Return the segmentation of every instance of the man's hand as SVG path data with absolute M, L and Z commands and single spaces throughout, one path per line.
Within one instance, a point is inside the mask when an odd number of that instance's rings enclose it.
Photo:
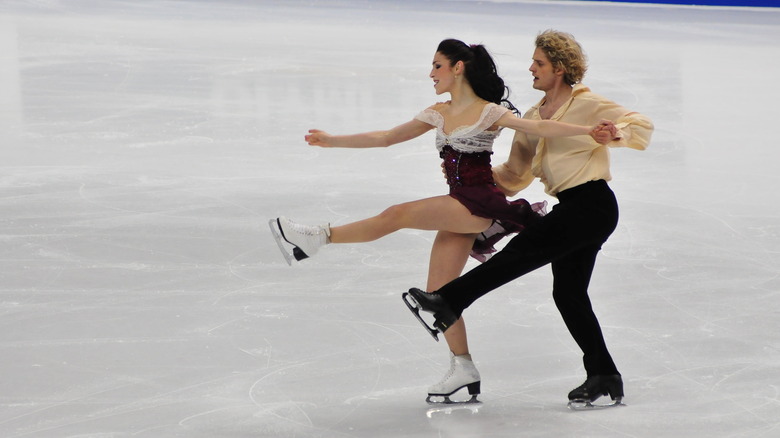
M 596 142 L 600 144 L 605 145 L 614 140 L 618 139 L 618 132 L 616 127 L 612 121 L 608 120 L 601 120 L 598 124 L 593 127 L 589 134 Z

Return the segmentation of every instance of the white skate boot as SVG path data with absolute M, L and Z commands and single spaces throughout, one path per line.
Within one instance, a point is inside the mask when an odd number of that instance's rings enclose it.
M 269 220 L 269 225 L 276 241 L 288 264 L 291 264 L 293 258 L 299 261 L 314 255 L 323 246 L 329 243 L 330 231 L 329 225 L 317 226 L 309 226 L 296 223 L 284 217 Z M 294 246 L 291 253 L 283 244 L 282 240 Z
M 480 375 L 469 355 L 454 356 L 450 351 L 450 369 L 440 382 L 430 387 L 426 401 L 430 404 L 481 403 L 476 399 L 480 392 Z M 468 401 L 462 402 L 453 401 L 448 397 L 464 387 L 467 387 L 470 395 L 473 396 Z M 441 401 L 432 400 L 432 397 L 443 397 Z

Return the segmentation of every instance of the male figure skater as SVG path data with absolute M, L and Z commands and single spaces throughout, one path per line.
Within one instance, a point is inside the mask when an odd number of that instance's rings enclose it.
M 409 292 L 422 310 L 434 313 L 437 328 L 443 332 L 452 353 L 450 371 L 432 395 L 447 396 L 464 387 L 478 387 L 479 374 L 469 356 L 465 333 L 460 317 L 464 309 L 483 295 L 539 267 L 550 264 L 553 272 L 553 297 L 567 327 L 582 351 L 587 378 L 583 384 L 568 394 L 571 407 L 593 407 L 592 402 L 602 395 L 610 395 L 613 405 L 620 403 L 624 394 L 622 378 L 608 350 L 588 295 L 588 287 L 598 251 L 617 226 L 618 206 L 614 195 L 608 184 L 610 180 L 609 147 L 622 147 L 643 150 L 647 147 L 654 127 L 651 120 L 592 92 L 580 83 L 587 68 L 585 57 L 579 44 L 570 34 L 549 30 L 538 34 L 531 68 L 534 88 L 544 92 L 544 98 L 525 113 L 524 118 L 554 120 L 583 125 L 594 125 L 602 119 L 614 121 L 617 130 L 610 135 L 612 139 L 601 144 L 588 136 L 542 138 L 517 132 L 508 161 L 494 168 L 495 183 L 509 196 L 513 196 L 539 177 L 547 193 L 558 198 L 559 203 L 537 223 L 529 226 L 512 239 L 503 249 L 486 262 L 430 294 L 413 288 Z

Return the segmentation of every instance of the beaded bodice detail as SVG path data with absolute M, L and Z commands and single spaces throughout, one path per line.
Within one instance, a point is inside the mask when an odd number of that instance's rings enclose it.
M 448 134 L 444 133 L 444 118 L 439 112 L 431 108 L 426 109 L 416 116 L 416 119 L 436 127 L 436 146 L 444 163 L 448 183 L 451 187 L 456 186 L 472 186 L 484 184 L 494 184 L 490 159 L 494 141 L 499 136 L 501 129 L 487 130 L 509 110 L 494 103 L 487 103 L 484 108 L 479 119 L 475 124 L 458 127 Z
M 494 184 L 491 163 L 491 159 L 492 151 L 488 151 L 473 153 L 466 153 L 455 151 L 451 146 L 445 146 L 439 155 L 443 160 L 448 185 L 451 187 L 458 186 L 474 186 L 486 184 Z

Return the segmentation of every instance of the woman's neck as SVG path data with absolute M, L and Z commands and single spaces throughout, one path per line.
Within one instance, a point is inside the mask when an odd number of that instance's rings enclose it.
M 464 109 L 472 105 L 476 102 L 485 101 L 477 95 L 470 86 L 464 86 L 454 90 L 450 93 L 451 97 L 450 106 L 454 109 Z

